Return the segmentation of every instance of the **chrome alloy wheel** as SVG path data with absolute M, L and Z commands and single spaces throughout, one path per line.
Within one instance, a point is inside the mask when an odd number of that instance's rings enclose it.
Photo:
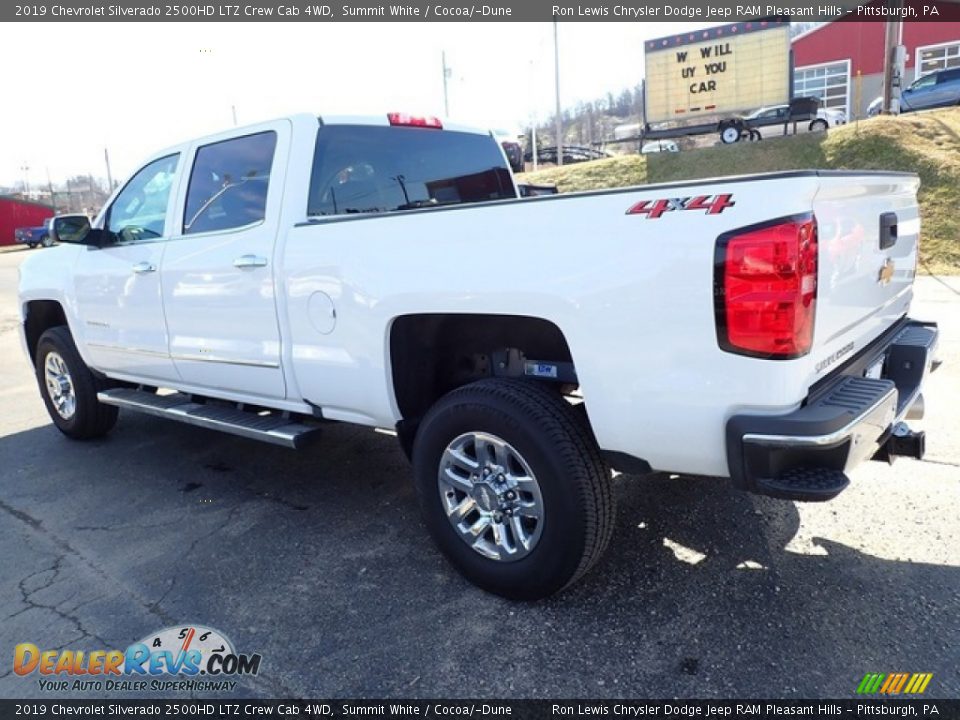
M 76 411 L 76 397 L 71 377 L 65 362 L 59 353 L 52 351 L 46 355 L 44 371 L 45 382 L 48 395 L 58 414 L 65 420 L 72 418 Z
M 495 435 L 477 432 L 461 434 L 449 444 L 441 457 L 438 475 L 438 487 L 443 508 L 449 520 L 463 541 L 483 556 L 498 561 L 516 561 L 528 555 L 536 546 L 542 533 L 544 519 L 543 502 L 539 484 L 526 461 L 514 447 Z

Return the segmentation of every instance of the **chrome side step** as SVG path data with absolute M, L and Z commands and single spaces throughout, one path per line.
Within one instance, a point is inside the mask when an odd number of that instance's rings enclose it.
M 320 428 L 294 421 L 282 414 L 258 414 L 233 407 L 193 402 L 188 395 L 178 393 L 163 395 L 136 389 L 117 388 L 99 392 L 98 399 L 102 403 L 241 436 L 291 448 L 299 448 L 319 433 Z

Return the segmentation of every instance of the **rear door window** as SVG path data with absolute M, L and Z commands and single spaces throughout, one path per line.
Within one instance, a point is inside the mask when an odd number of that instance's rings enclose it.
M 488 135 L 418 128 L 336 125 L 319 128 L 316 144 L 308 202 L 308 216 L 319 216 L 376 213 L 514 198 L 515 192 L 511 176 L 496 140 Z
M 267 193 L 277 138 L 276 132 L 268 131 L 202 146 L 197 151 L 192 170 L 187 195 L 183 226 L 183 234 L 218 231 L 243 227 L 262 221 L 265 217 Z

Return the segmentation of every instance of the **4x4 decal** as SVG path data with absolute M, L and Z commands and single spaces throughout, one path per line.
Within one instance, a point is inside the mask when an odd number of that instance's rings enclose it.
M 637 203 L 628 209 L 626 214 L 646 215 L 648 219 L 657 219 L 667 212 L 682 210 L 705 210 L 707 215 L 720 214 L 725 209 L 735 205 L 732 194 L 720 194 L 712 196 L 703 195 L 690 197 L 672 198 L 667 198 L 655 200 L 644 200 Z

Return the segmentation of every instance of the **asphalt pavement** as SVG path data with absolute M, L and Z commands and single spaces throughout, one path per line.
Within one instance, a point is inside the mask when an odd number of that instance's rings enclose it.
M 33 250 L 0 251 L 0 649 L 0 697 L 144 697 L 144 693 L 44 693 L 33 675 L 23 678 L 12 672 L 13 647 L 29 641 L 44 649 L 121 649 L 161 628 L 195 623 L 221 630 L 241 652 L 262 654 L 260 671 L 223 697 L 438 698 L 474 697 L 507 698 L 850 698 L 866 672 L 933 672 L 926 698 L 960 698 L 960 278 L 919 278 L 913 316 L 941 322 L 943 367 L 928 381 L 926 419 L 912 424 L 928 432 L 928 454 L 923 462 L 870 463 L 854 472 L 852 486 L 830 504 L 800 504 L 756 497 L 733 490 L 725 480 L 654 475 L 616 478 L 619 517 L 609 552 L 584 580 L 560 596 L 535 604 L 512 603 L 476 590 L 447 565 L 425 533 L 416 506 L 409 467 L 394 438 L 362 428 L 331 424 L 313 449 L 298 452 L 125 412 L 113 432 L 103 440 L 79 444 L 63 437 L 49 421 L 16 333 L 16 267 Z

